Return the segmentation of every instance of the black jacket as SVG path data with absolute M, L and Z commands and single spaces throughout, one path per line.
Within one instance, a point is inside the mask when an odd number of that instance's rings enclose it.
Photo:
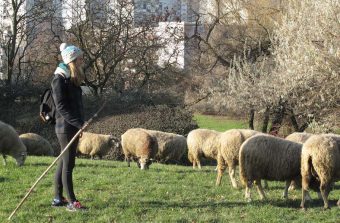
M 55 129 L 56 133 L 70 133 L 79 130 L 83 126 L 84 122 L 84 116 L 82 98 L 82 91 L 80 87 L 76 86 L 68 79 L 59 74 L 55 74 L 54 78 L 51 85 L 52 87 L 52 93 L 54 101 L 56 108 L 56 122 Z

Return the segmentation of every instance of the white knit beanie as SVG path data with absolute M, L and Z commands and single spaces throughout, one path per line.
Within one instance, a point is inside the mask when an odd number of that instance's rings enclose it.
M 71 45 L 70 46 L 65 43 L 62 43 L 60 46 L 61 55 L 64 63 L 67 64 L 73 61 L 78 57 L 82 55 L 83 53 L 78 47 Z

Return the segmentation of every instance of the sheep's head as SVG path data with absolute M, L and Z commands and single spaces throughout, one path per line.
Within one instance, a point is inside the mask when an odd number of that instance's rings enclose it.
M 121 144 L 119 139 L 116 137 L 112 135 L 110 135 L 110 139 L 111 147 L 114 148 L 120 148 Z
M 142 170 L 146 170 L 150 168 L 148 167 L 152 164 L 152 160 L 148 158 L 142 158 L 144 157 L 140 158 L 138 162 L 139 162 L 139 165 Z
M 15 158 L 18 166 L 20 166 L 24 165 L 25 160 L 27 156 L 27 152 L 21 152 L 17 154 Z

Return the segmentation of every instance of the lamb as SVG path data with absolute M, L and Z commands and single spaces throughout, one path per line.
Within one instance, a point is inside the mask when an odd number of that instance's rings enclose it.
M 5 166 L 6 164 L 6 155 L 9 155 L 16 159 L 17 165 L 20 166 L 24 165 L 25 160 L 27 155 L 27 151 L 26 147 L 20 139 L 17 133 L 13 127 L 1 121 L 0 122 L 0 153 L 2 154 L 4 161 Z
M 157 143 L 158 151 L 156 155 L 156 160 L 157 160 L 161 162 L 179 162 L 184 154 L 187 152 L 187 141 L 185 137 L 181 135 L 177 134 L 159 131 L 153 130 L 149 130 L 143 129 L 152 136 L 156 142 Z
M 195 168 L 196 164 L 200 170 L 201 168 L 201 158 L 204 157 L 212 159 L 217 159 L 219 143 L 219 136 L 221 133 L 213 130 L 205 129 L 196 129 L 189 132 L 189 133 L 187 137 L 188 155 L 188 157 L 189 161 L 193 163 L 193 168 Z
M 98 134 L 94 133 L 87 132 L 83 132 L 81 137 L 77 146 L 77 151 L 81 153 L 81 154 L 90 155 L 92 160 L 96 154 L 100 159 L 109 152 L 110 149 L 118 146 L 118 140 L 114 137 L 111 135 Z
M 152 159 L 154 159 L 157 153 L 158 149 L 157 144 L 153 137 L 143 129 L 139 128 L 133 128 L 135 129 L 130 129 L 125 132 L 121 137 L 121 141 L 123 152 L 125 156 L 125 159 L 128 163 L 129 168 L 130 166 L 130 158 L 136 158 L 138 166 L 143 170 L 148 169 Z
M 320 181 L 320 189 L 321 193 L 324 203 L 324 209 L 329 209 L 328 195 L 331 189 L 331 184 L 336 181 L 340 179 L 340 135 L 328 134 L 326 135 L 316 135 L 312 136 L 303 144 L 301 158 L 301 165 L 302 187 L 302 193 L 301 208 L 305 208 L 306 193 L 309 189 L 311 180 L 315 177 L 319 183 Z M 337 203 L 338 206 L 340 206 L 340 199 Z
M 27 148 L 27 152 L 29 155 L 44 156 L 52 156 L 54 155 L 54 151 L 51 145 L 46 139 L 39 135 L 34 133 L 24 133 L 26 134 L 21 134 L 19 137 L 26 147 Z
M 237 185 L 235 177 L 235 169 L 238 164 L 239 160 L 239 151 L 242 144 L 245 140 L 257 134 L 261 133 L 253 130 L 243 129 L 233 129 L 222 133 L 219 136 L 219 143 L 217 160 L 218 164 L 217 166 L 218 174 L 216 182 L 216 185 L 220 185 L 222 176 L 224 171 L 225 171 L 226 165 L 228 166 L 230 179 L 234 188 L 237 188 Z
M 288 198 L 288 188 L 291 180 L 297 180 L 301 178 L 300 171 L 300 164 L 302 144 L 293 142 L 273 136 L 263 134 L 259 134 L 248 139 L 241 146 L 239 155 L 240 169 L 240 174 L 241 182 L 246 186 L 245 193 L 245 197 L 249 202 L 251 199 L 250 189 L 254 181 L 261 199 L 266 198 L 261 185 L 261 179 L 280 181 L 286 181 L 286 185 L 284 193 L 284 198 Z

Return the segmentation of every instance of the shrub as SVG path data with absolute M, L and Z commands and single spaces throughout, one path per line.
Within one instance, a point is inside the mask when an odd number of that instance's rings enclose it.
M 195 121 L 193 121 L 193 114 L 189 111 L 180 107 L 170 107 L 166 105 L 147 106 L 143 105 L 135 105 L 131 106 L 124 104 L 117 105 L 110 103 L 102 113 L 99 120 L 91 125 L 88 130 L 89 131 L 102 134 L 111 134 L 120 139 L 120 136 L 126 131 L 131 128 L 137 128 L 137 127 L 174 133 L 184 135 L 186 136 L 190 131 L 198 127 Z M 111 159 L 123 159 L 121 148 L 115 148 L 104 158 Z

